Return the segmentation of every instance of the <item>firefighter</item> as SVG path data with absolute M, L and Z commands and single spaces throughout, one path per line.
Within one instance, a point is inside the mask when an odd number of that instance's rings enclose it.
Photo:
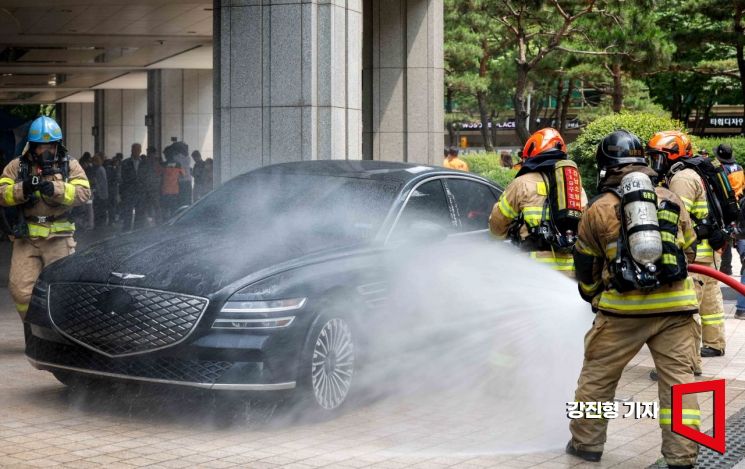
M 742 167 L 738 164 L 733 156 L 731 144 L 721 144 L 713 149 L 714 154 L 727 175 L 728 180 L 738 200 L 740 199 L 745 188 L 745 172 Z M 728 275 L 732 275 L 732 249 L 736 241 L 733 237 L 727 239 L 727 244 L 723 249 L 721 260 L 720 271 Z M 701 151 L 702 156 L 705 151 Z
M 545 239 L 544 234 L 551 234 L 546 224 L 551 221 L 550 176 L 558 162 L 572 163 L 567 160 L 566 146 L 559 132 L 551 128 L 544 128 L 534 133 L 525 144 L 522 154 L 522 163 L 516 177 L 507 187 L 493 208 L 489 221 L 490 232 L 498 239 L 504 239 L 509 236 L 511 241 L 522 249 L 529 252 L 530 257 L 572 277 L 574 268 L 571 250 L 572 240 L 565 240 L 564 246 Z M 582 208 L 586 205 L 587 199 L 577 172 L 577 185 L 560 184 L 564 187 L 576 187 L 577 208 L 573 212 L 575 234 Z M 558 233 L 552 240 L 562 237 L 564 233 Z
M 647 144 L 647 152 L 653 168 L 671 191 L 681 198 L 693 221 L 698 239 L 696 250 L 695 263 L 714 268 L 721 258 L 715 250 L 721 250 L 725 246 L 728 235 L 712 223 L 706 187 L 707 183 L 697 171 L 685 165 L 693 160 L 692 144 L 688 136 L 678 131 L 657 132 Z M 724 311 L 723 299 L 718 280 L 694 273 L 693 277 L 700 303 L 700 324 L 697 329 L 698 339 L 696 346 L 696 375 L 701 373 L 701 363 L 698 348 L 703 337 L 703 346 L 700 350 L 700 357 L 710 357 L 723 356 L 725 352 Z
M 62 144 L 62 133 L 58 124 L 50 117 L 42 116 L 33 121 L 29 129 L 28 142 L 21 156 L 13 160 L 4 168 L 0 181 L 0 206 L 15 208 L 11 216 L 6 216 L 11 233 L 8 233 L 13 242 L 9 282 L 9 289 L 19 315 L 24 319 L 29 305 L 33 287 L 40 273 L 45 266 L 74 252 L 75 242 L 73 238 L 75 227 L 69 220 L 69 212 L 73 206 L 84 204 L 91 196 L 90 186 L 82 167 L 74 160 L 68 161 L 65 148 Z M 6 210 L 6 214 L 10 214 L 12 210 Z
M 692 468 L 696 461 L 698 450 L 697 444 L 671 431 L 671 385 L 693 382 L 691 350 L 694 344 L 695 322 L 692 316 L 699 309 L 692 279 L 688 277 L 686 260 L 694 257 L 693 245 L 696 239 L 691 220 L 680 199 L 668 189 L 655 187 L 651 179 L 656 175 L 647 165 L 642 144 L 636 136 L 621 129 L 605 137 L 598 147 L 596 157 L 599 174 L 599 195 L 590 202 L 580 222 L 574 257 L 580 295 L 593 306 L 597 316 L 585 337 L 584 361 L 574 399 L 581 403 L 612 402 L 623 369 L 646 343 L 650 350 L 660 377 L 658 387 L 660 405 L 659 418 L 662 434 L 662 453 L 669 468 Z M 583 417 L 570 422 L 571 438 L 565 452 L 588 461 L 600 461 L 606 439 L 608 419 L 587 417 L 596 413 L 588 411 Z M 700 426 L 700 412 L 695 394 L 685 394 L 683 398 L 682 412 L 685 425 Z M 648 247 L 643 243 L 650 238 L 633 236 L 643 231 L 657 236 L 659 258 L 652 267 L 637 259 Z M 650 226 L 647 218 L 640 218 L 639 202 L 650 204 L 660 222 Z M 645 275 L 627 277 L 628 270 L 617 265 L 638 266 Z M 646 181 L 646 186 L 630 184 L 626 181 Z M 634 187 L 647 187 L 645 191 L 635 192 Z M 628 190 L 629 196 L 618 194 Z
M 447 152 L 447 154 L 443 162 L 443 167 L 450 169 L 465 171 L 469 171 L 469 168 L 466 162 L 459 158 L 459 152 L 458 148 L 453 146 Z

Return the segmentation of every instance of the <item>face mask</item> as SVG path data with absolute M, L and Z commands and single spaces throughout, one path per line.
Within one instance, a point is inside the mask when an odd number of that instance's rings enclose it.
M 47 150 L 39 155 L 35 156 L 37 163 L 43 166 L 50 166 L 54 164 L 56 157 L 56 152 Z
M 660 152 L 650 152 L 647 157 L 649 167 L 662 176 L 666 173 L 667 169 L 667 160 L 666 155 Z

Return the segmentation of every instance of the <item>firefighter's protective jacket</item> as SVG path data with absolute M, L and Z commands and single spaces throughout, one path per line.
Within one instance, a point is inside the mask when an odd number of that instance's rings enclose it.
M 546 203 L 549 192 L 549 188 L 540 172 L 530 172 L 514 179 L 507 187 L 494 207 L 489 220 L 490 232 L 499 239 L 505 239 L 512 225 L 521 215 L 524 222 L 520 229 L 519 235 L 521 240 L 525 240 L 529 234 L 528 227 L 539 227 L 543 217 L 550 218 L 550 213 Z M 548 251 L 530 251 L 530 257 L 549 266 L 555 270 L 566 271 L 574 271 L 572 254 Z M 583 189 L 582 196 L 582 206 L 587 205 L 587 198 Z
M 575 260 L 577 277 L 581 295 L 592 303 L 594 308 L 611 315 L 626 316 L 653 316 L 698 312 L 698 302 L 692 279 L 690 277 L 646 293 L 638 290 L 621 293 L 611 287 L 610 262 L 615 259 L 621 226 L 620 216 L 621 200 L 617 195 L 606 192 L 594 198 L 583 214 L 579 227 L 578 239 L 575 248 Z M 689 263 L 696 256 L 693 247 L 696 237 L 689 214 L 681 209 L 678 224 L 677 245 L 684 249 Z M 617 187 L 624 175 L 634 171 L 643 172 L 650 176 L 655 176 L 654 171 L 644 166 L 633 165 L 625 167 L 606 178 L 606 187 Z M 682 206 L 682 200 L 668 189 L 656 187 L 658 203 L 668 200 Z
M 696 171 L 690 168 L 686 168 L 675 173 L 669 181 L 668 188 L 682 200 L 685 208 L 690 213 L 694 228 L 699 221 L 705 220 L 709 215 L 709 209 L 706 190 L 704 185 L 705 183 Z M 708 240 L 699 240 L 696 247 L 696 256 L 695 263 L 710 264 L 714 261 L 714 254 Z
M 31 206 L 22 206 L 23 214 L 27 219 L 30 238 L 48 238 L 58 236 L 73 236 L 76 227 L 66 216 L 73 206 L 84 204 L 91 196 L 90 185 L 83 169 L 76 160 L 70 160 L 67 181 L 63 180 L 63 174 L 58 174 L 43 176 L 44 180 L 52 181 L 54 186 L 54 195 L 50 197 L 44 196 L 37 191 L 35 195 L 37 201 Z M 11 161 L 4 169 L 0 181 L 0 206 L 9 207 L 25 204 L 28 200 L 24 195 L 22 185 L 23 181 L 19 180 L 21 168 L 21 158 L 28 158 L 27 154 Z M 37 165 L 29 162 L 30 168 L 29 175 L 41 175 L 41 168 Z M 52 221 L 44 221 L 44 217 L 51 217 Z

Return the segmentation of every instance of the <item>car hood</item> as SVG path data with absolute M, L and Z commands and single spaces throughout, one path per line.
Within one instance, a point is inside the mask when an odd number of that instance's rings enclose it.
M 364 246 L 362 243 L 330 244 L 328 240 L 307 238 L 301 240 L 278 236 L 264 236 L 262 241 L 236 235 L 229 236 L 219 230 L 187 230 L 169 226 L 132 233 L 100 242 L 83 251 L 55 263 L 45 271 L 44 279 L 49 282 L 85 282 L 119 284 L 186 293 L 201 296 L 210 296 L 225 287 L 273 266 L 280 270 L 282 266 L 299 266 Z

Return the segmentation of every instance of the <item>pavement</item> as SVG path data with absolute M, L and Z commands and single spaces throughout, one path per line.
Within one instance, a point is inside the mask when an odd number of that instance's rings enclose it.
M 483 450 L 485 440 L 491 437 L 486 429 L 495 419 L 474 407 L 457 420 L 434 413 L 421 402 L 452 402 L 451 397 L 436 394 L 389 396 L 353 405 L 335 419 L 307 418 L 289 411 L 281 402 L 255 398 L 224 401 L 212 393 L 118 385 L 95 389 L 71 390 L 57 382 L 50 373 L 34 370 L 24 358 L 22 328 L 5 288 L 0 287 L 0 398 L 0 467 L 72 467 L 76 468 L 183 467 L 313 468 L 320 467 L 357 468 L 484 468 L 647 467 L 660 457 L 660 429 L 655 419 L 611 419 L 606 449 L 601 463 L 586 463 L 564 454 L 562 449 L 525 454 L 499 454 Z M 734 320 L 734 303 L 726 303 L 727 352 L 725 357 L 704 359 L 704 380 L 719 378 L 727 380 L 726 410 L 728 417 L 745 407 L 745 321 Z M 624 371 L 616 397 L 641 402 L 657 400 L 657 384 L 647 377 L 654 364 L 645 346 Z M 712 395 L 699 394 L 703 429 L 712 428 Z M 7 244 L 0 243 L 0 269 L 7 265 Z M 468 450 L 470 444 L 482 444 L 480 451 Z

